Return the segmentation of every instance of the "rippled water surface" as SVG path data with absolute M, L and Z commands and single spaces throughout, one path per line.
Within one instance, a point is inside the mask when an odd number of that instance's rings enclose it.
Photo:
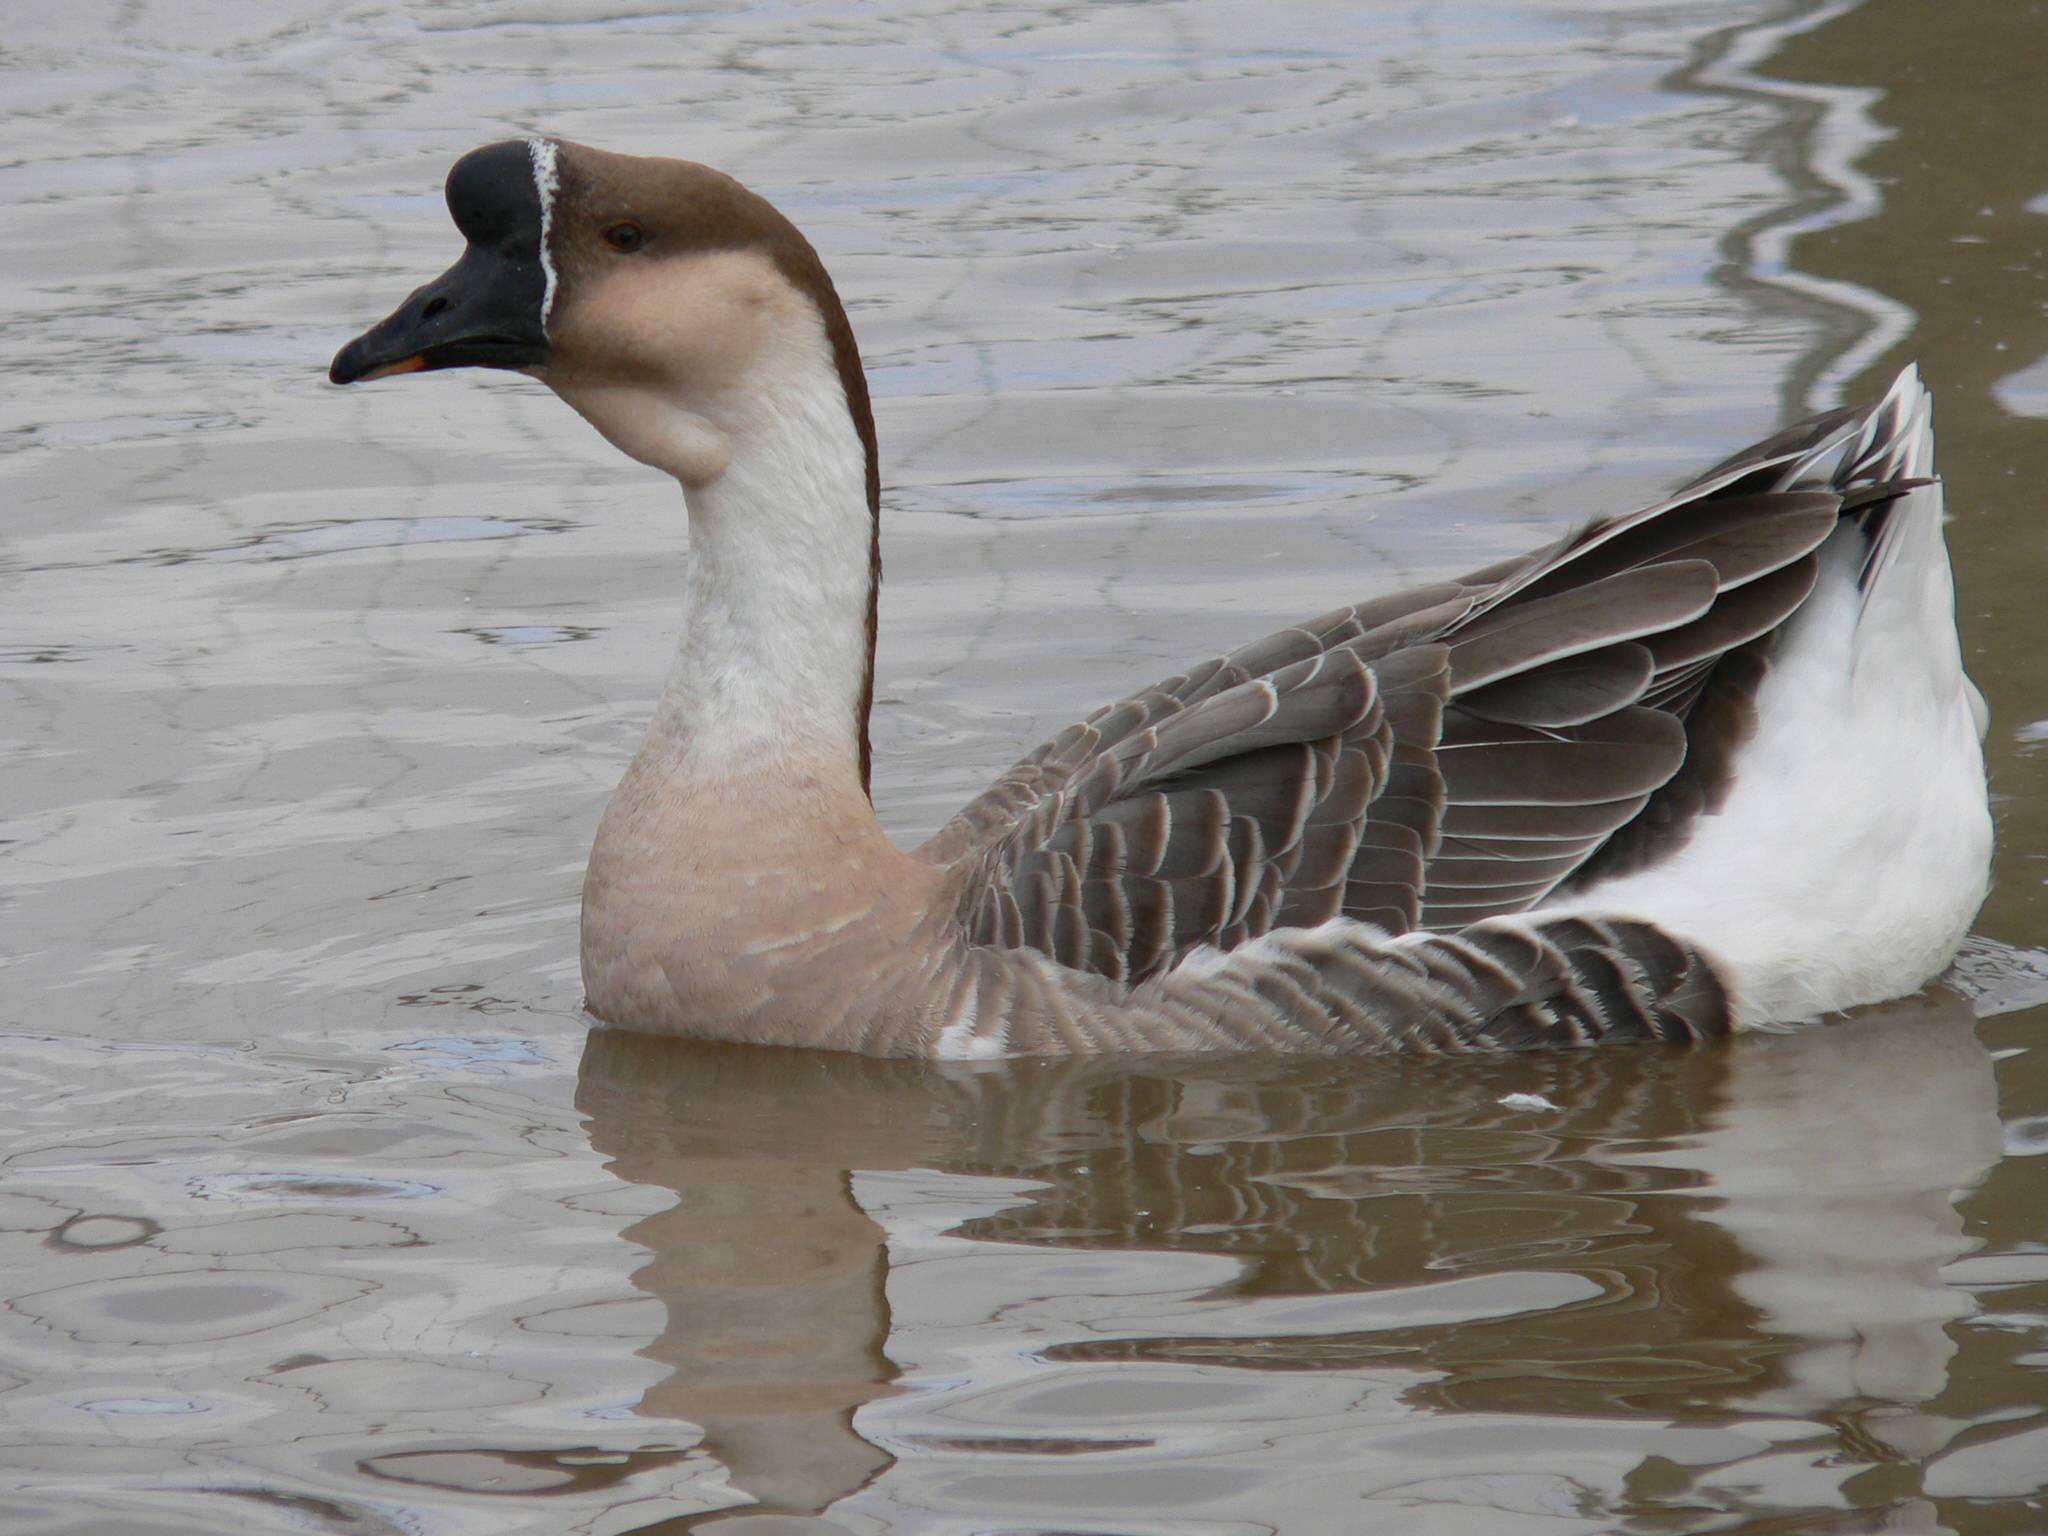
M 1935 389 L 1967 652 L 1989 695 L 2002 850 L 1983 935 L 2024 952 L 2048 942 L 2048 671 L 2038 659 L 2048 441 L 2048 137 L 2039 132 L 2048 17 L 2037 2 L 1316 4 L 1197 0 L 1077 6 L 517 0 L 417 4 L 83 2 L 13 10 L 0 72 L 0 359 L 0 919 L 6 1062 L 0 1529 L 49 1536 L 683 1532 L 1250 1536 L 1254 1533 L 2048 1532 L 2048 1073 L 2040 1041 L 2048 964 L 1986 943 L 1957 982 L 1844 1024 L 1715 1050 L 1502 1061 L 1021 1063 L 975 1071 L 585 1036 L 573 954 L 581 860 L 672 644 L 684 525 L 675 488 L 620 460 L 536 384 L 471 374 L 331 390 L 325 358 L 454 254 L 438 181 L 463 149 L 527 130 L 718 163 L 772 196 L 810 232 L 842 285 L 876 386 L 888 494 L 876 784 L 890 830 L 917 839 L 1026 745 L 1111 696 L 1285 620 L 1531 545 L 1576 517 L 1628 507 L 1801 410 L 1867 397 L 1916 357 Z

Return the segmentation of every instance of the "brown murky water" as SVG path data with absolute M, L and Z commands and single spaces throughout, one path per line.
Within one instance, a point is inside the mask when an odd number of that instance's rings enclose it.
M 1747 3 L 760 5 L 634 0 L 88 2 L 15 16 L 0 77 L 7 400 L 0 423 L 0 924 L 7 1052 L 0 1530 L 55 1536 L 251 1533 L 1085 1533 L 1090 1536 L 2048 1530 L 2048 1072 L 2039 1038 L 2048 961 L 1986 947 L 1960 982 L 1836 1027 L 1705 1051 L 1460 1063 L 1160 1060 L 950 1069 L 584 1035 L 573 921 L 583 851 L 673 642 L 678 500 L 524 380 L 451 375 L 339 393 L 320 382 L 331 349 L 452 254 L 437 182 L 462 149 L 524 130 L 721 163 L 788 207 L 840 277 L 874 374 L 889 486 L 877 790 L 893 831 L 919 837 L 1027 744 L 1116 693 L 1289 618 L 1529 545 L 1573 517 L 1629 506 L 1799 410 L 1867 396 L 1911 358 L 1935 387 L 1967 646 L 1989 697 L 2003 847 L 1983 934 L 2026 951 L 2048 942 L 2048 671 L 2036 656 L 2048 447 L 2048 9 L 2029 0 L 1776 7 Z

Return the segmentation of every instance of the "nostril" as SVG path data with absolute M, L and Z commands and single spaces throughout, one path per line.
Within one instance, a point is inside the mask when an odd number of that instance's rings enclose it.
M 449 307 L 449 301 L 446 297 L 437 296 L 429 301 L 423 308 L 419 317 L 421 321 L 431 320 Z

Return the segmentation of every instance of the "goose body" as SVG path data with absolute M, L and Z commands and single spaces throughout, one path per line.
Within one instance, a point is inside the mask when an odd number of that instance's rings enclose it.
M 538 139 L 478 149 L 449 174 L 448 205 L 469 244 L 461 262 L 336 356 L 335 383 L 465 364 L 519 369 L 543 380 L 622 451 L 677 478 L 688 510 L 690 560 L 677 656 L 645 740 L 603 816 L 585 880 L 581 960 L 590 1012 L 611 1025 L 710 1038 L 957 1059 L 1095 1051 L 1493 1049 L 1695 1037 L 1803 1019 L 1913 991 L 1945 967 L 1985 896 L 1991 838 L 1981 754 L 1982 702 L 1961 667 L 1926 393 L 1909 369 L 1878 404 L 1816 417 L 1732 457 L 1665 501 L 1464 578 L 1365 601 L 1281 631 L 1100 710 L 1030 754 L 914 853 L 886 838 L 866 793 L 880 493 L 872 417 L 853 333 L 816 253 L 771 205 L 709 168 Z

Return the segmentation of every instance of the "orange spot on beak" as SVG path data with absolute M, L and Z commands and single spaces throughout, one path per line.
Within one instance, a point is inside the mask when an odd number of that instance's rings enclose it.
M 416 355 L 409 358 L 379 367 L 361 376 L 356 382 L 366 382 L 391 376 L 424 370 L 426 366 L 423 356 Z

